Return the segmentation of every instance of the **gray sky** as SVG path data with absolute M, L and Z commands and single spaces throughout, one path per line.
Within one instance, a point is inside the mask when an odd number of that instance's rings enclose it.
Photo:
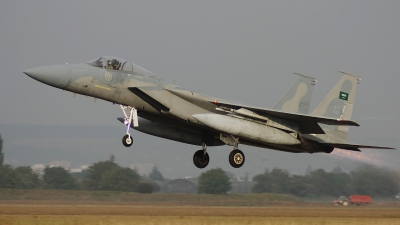
M 184 1 L 5 1 L 0 9 L 0 67 L 2 71 L 0 87 L 0 132 L 5 142 L 4 147 L 7 162 L 15 165 L 41 163 L 48 164 L 52 161 L 69 161 L 74 167 L 108 158 L 109 154 L 115 154 L 117 161 L 126 166 L 132 163 L 155 164 L 169 177 L 197 176 L 201 171 L 192 166 L 192 155 L 198 147 L 168 141 L 134 132 L 135 140 L 134 146 L 126 150 L 120 142 L 125 128 L 115 119 L 123 114 L 117 105 L 80 96 L 73 98 L 72 93 L 59 90 L 35 81 L 22 73 L 24 69 L 47 65 L 84 62 L 103 55 L 112 55 L 129 60 L 147 69 L 165 80 L 197 92 L 260 107 L 271 107 L 296 79 L 295 72 L 315 77 L 318 82 L 315 88 L 311 108 L 315 108 L 342 75 L 336 71 L 345 71 L 362 77 L 352 118 L 362 126 L 350 129 L 349 141 L 363 144 L 384 145 L 400 148 L 400 104 L 398 89 L 400 85 L 400 25 L 400 1 Z M 333 156 L 326 155 L 290 154 L 244 146 L 240 147 L 246 153 L 246 163 L 242 168 L 234 170 L 230 167 L 227 158 L 231 148 L 227 146 L 208 149 L 211 156 L 210 169 L 219 166 L 242 177 L 246 171 L 253 175 L 263 172 L 263 168 L 278 166 L 293 172 L 304 171 L 308 165 L 330 169 L 335 166 L 350 167 L 354 162 L 337 154 Z M 400 156 L 399 152 L 365 151 L 365 156 L 395 167 Z

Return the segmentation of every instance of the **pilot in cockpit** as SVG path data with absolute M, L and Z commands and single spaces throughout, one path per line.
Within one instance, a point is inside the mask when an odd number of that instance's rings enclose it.
M 110 69 L 119 70 L 120 64 L 120 62 L 118 60 L 114 59 L 113 60 L 109 61 L 111 60 L 108 60 L 108 69 Z

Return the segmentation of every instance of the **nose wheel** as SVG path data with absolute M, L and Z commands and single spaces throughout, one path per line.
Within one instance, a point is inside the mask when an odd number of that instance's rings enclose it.
M 131 136 L 127 134 L 128 135 L 126 135 L 122 138 L 122 142 L 125 147 L 129 147 L 132 146 L 133 142 L 133 140 Z
M 207 145 L 203 144 L 203 149 L 201 150 L 196 151 L 194 155 L 193 156 L 193 160 L 194 164 L 196 167 L 201 169 L 206 167 L 209 163 L 209 156 L 206 150 Z
M 133 107 L 120 105 L 121 109 L 123 112 L 125 117 L 124 120 L 124 124 L 127 126 L 126 135 L 122 138 L 122 142 L 125 147 L 129 147 L 133 144 L 133 140 L 129 132 L 132 125 L 131 123 L 133 122 L 133 127 L 138 127 L 138 121 L 137 110 Z M 125 110 L 128 109 L 129 111 L 129 117 Z

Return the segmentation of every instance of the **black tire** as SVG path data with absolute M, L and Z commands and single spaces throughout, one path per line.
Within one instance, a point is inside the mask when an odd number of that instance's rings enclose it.
M 133 142 L 133 140 L 131 136 L 127 135 L 126 135 L 122 138 L 122 142 L 125 147 L 129 147 L 132 146 Z
M 207 152 L 204 156 L 204 151 L 202 150 L 198 150 L 193 156 L 193 162 L 196 167 L 201 169 L 206 167 L 209 163 L 209 156 Z
M 231 166 L 235 168 L 239 168 L 243 165 L 245 161 L 245 157 L 244 153 L 240 150 L 237 149 L 232 151 L 231 152 L 229 156 L 229 162 Z

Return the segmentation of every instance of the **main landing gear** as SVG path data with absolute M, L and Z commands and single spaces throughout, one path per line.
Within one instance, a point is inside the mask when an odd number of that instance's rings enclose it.
M 243 165 L 245 161 L 245 157 L 243 152 L 242 151 L 238 149 L 239 139 L 234 137 L 231 138 L 235 141 L 233 141 L 234 151 L 233 149 L 229 155 L 229 162 L 231 166 L 235 168 L 239 168 Z
M 194 153 L 193 158 L 194 165 L 198 168 L 205 168 L 209 163 L 210 159 L 206 149 L 208 147 L 203 142 L 202 149 L 203 150 L 199 150 Z M 235 168 L 239 168 L 243 165 L 245 161 L 245 157 L 244 153 L 240 150 L 238 149 L 238 145 L 239 144 L 235 143 L 234 148 L 229 155 L 229 162 L 231 166 Z
M 125 117 L 124 119 L 124 123 L 127 127 L 126 135 L 122 138 L 122 142 L 125 147 L 129 147 L 133 144 L 133 140 L 129 132 L 130 130 L 132 120 L 133 122 L 133 127 L 137 127 L 138 125 L 138 121 L 137 110 L 133 107 L 120 105 L 121 109 L 123 112 Z M 128 114 L 126 113 L 126 109 L 130 110 L 129 111 L 129 117 Z
M 205 143 L 203 143 L 202 148 L 202 150 L 198 150 L 193 156 L 193 161 L 195 166 L 201 169 L 206 167 L 209 163 L 209 156 L 206 149 L 207 149 L 207 147 Z

